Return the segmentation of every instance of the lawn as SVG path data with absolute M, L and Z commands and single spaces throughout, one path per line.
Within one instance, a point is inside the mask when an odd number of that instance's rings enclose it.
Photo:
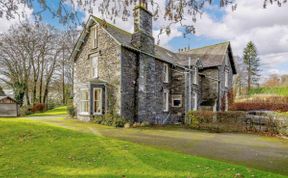
M 0 119 L 0 175 L 4 177 L 125 177 L 222 177 L 235 177 L 239 176 L 250 177 L 281 177 L 280 175 L 274 174 L 245 167 L 178 153 L 163 150 L 119 140 L 79 132 L 57 127 L 47 125 L 36 120 L 33 121 L 25 119 Z
M 30 116 L 49 116 L 62 115 L 66 115 L 67 113 L 67 106 L 61 106 L 63 107 L 58 107 L 54 109 L 50 110 L 46 112 L 40 113 L 31 114 Z
M 268 94 L 282 96 L 288 96 L 288 87 L 262 87 L 258 88 L 255 88 L 251 89 L 249 93 L 250 95 L 259 94 Z

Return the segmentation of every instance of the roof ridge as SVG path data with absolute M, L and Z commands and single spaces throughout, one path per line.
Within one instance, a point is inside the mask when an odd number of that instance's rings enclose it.
M 96 16 L 92 15 L 91 16 L 97 21 L 99 21 L 104 22 L 112 28 L 113 28 L 120 31 L 124 32 L 130 35 L 131 35 L 133 34 L 129 32 L 116 26 L 117 25 L 114 25 L 108 22 L 104 19 L 102 19 Z
M 226 44 L 224 43 L 230 44 L 230 41 L 227 41 L 223 42 L 210 45 L 200 47 L 191 49 L 187 51 L 197 50 L 195 49 L 200 49 L 204 48 L 211 47 L 219 45 Z

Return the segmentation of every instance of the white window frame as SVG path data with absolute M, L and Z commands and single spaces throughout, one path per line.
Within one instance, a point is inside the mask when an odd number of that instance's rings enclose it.
M 93 39 L 92 43 L 92 47 L 93 49 L 98 48 L 98 29 L 97 25 L 96 25 L 92 27 L 91 30 L 93 34 L 93 38 L 91 39 Z
M 225 87 L 228 87 L 228 84 L 229 72 L 226 68 L 225 70 Z
M 164 62 L 163 67 L 164 79 L 164 83 L 169 83 L 169 65 L 165 63 Z
M 172 95 L 172 107 L 178 108 L 182 107 L 182 95 Z M 180 102 L 179 106 L 174 105 L 174 101 L 176 100 L 179 100 Z
M 193 84 L 197 85 L 198 83 L 198 67 L 194 67 L 194 73 L 193 80 Z
M 103 89 L 101 88 L 93 88 L 93 115 L 102 115 L 103 111 L 103 104 L 102 106 L 103 102 Z M 99 101 L 100 105 L 99 103 L 100 108 L 100 112 L 95 112 L 95 108 L 96 110 L 95 105 L 95 101 L 96 103 L 95 96 L 95 91 L 98 90 L 100 91 L 100 97 Z
M 88 107 L 90 107 L 89 100 L 89 90 L 87 89 L 81 89 L 80 94 L 80 115 L 89 115 L 90 108 Z M 88 105 L 87 111 L 84 111 L 84 104 L 82 103 L 86 103 L 87 101 Z M 83 97 L 83 92 L 87 92 L 87 94 L 88 98 L 84 100 Z
M 198 92 L 197 91 L 193 91 L 193 93 L 194 105 L 193 110 L 196 111 L 198 110 Z
M 91 64 L 91 74 L 92 78 L 98 78 L 99 76 L 99 57 L 94 55 L 95 56 L 90 56 Z M 96 62 L 93 61 L 96 60 Z
M 164 112 L 168 112 L 169 110 L 169 90 L 165 89 L 164 88 L 163 95 L 163 110 Z M 166 100 L 166 104 L 165 102 Z

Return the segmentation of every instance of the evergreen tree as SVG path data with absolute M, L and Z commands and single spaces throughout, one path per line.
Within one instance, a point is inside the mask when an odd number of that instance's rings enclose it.
M 247 66 L 247 79 L 248 91 L 250 91 L 252 85 L 258 84 L 258 82 L 260 78 L 260 60 L 258 56 L 257 51 L 255 44 L 251 41 L 247 43 L 247 45 L 245 49 L 244 48 L 243 57 L 244 62 Z

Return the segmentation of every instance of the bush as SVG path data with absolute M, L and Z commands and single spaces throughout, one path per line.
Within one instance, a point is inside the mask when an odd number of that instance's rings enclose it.
M 192 111 L 187 113 L 184 124 L 189 127 L 196 129 L 201 129 L 210 131 L 215 132 L 242 132 L 246 133 L 249 132 L 271 134 L 275 134 L 288 135 L 288 119 L 287 115 L 283 114 L 276 114 L 271 112 L 265 113 L 267 112 L 255 112 L 254 115 L 249 115 L 245 112 L 233 111 L 227 112 L 223 112 L 201 111 Z
M 184 124 L 189 127 L 197 129 L 202 129 L 214 132 L 234 132 L 239 131 L 239 130 L 242 125 L 243 118 L 245 118 L 246 114 L 245 112 L 222 112 L 202 111 L 191 111 L 186 114 L 186 116 Z
M 33 113 L 40 112 L 44 112 L 45 108 L 45 105 L 42 103 L 37 103 L 35 104 L 34 104 L 31 110 Z
M 288 103 L 276 103 L 258 102 L 242 102 L 240 103 L 235 103 L 230 106 L 230 110 L 235 111 L 243 111 L 260 110 L 274 111 L 287 112 L 288 110 Z
M 19 114 L 20 116 L 24 116 L 28 115 L 33 114 L 33 113 L 30 107 L 28 106 L 21 106 L 19 110 Z
M 71 105 L 72 106 L 69 106 L 67 107 L 68 115 L 73 118 L 77 115 L 77 111 L 75 107 Z
M 95 122 L 95 123 L 109 126 L 120 127 L 124 127 L 124 126 L 128 121 L 120 116 L 118 115 L 106 114 L 102 116 L 94 116 L 93 118 L 93 122 Z

